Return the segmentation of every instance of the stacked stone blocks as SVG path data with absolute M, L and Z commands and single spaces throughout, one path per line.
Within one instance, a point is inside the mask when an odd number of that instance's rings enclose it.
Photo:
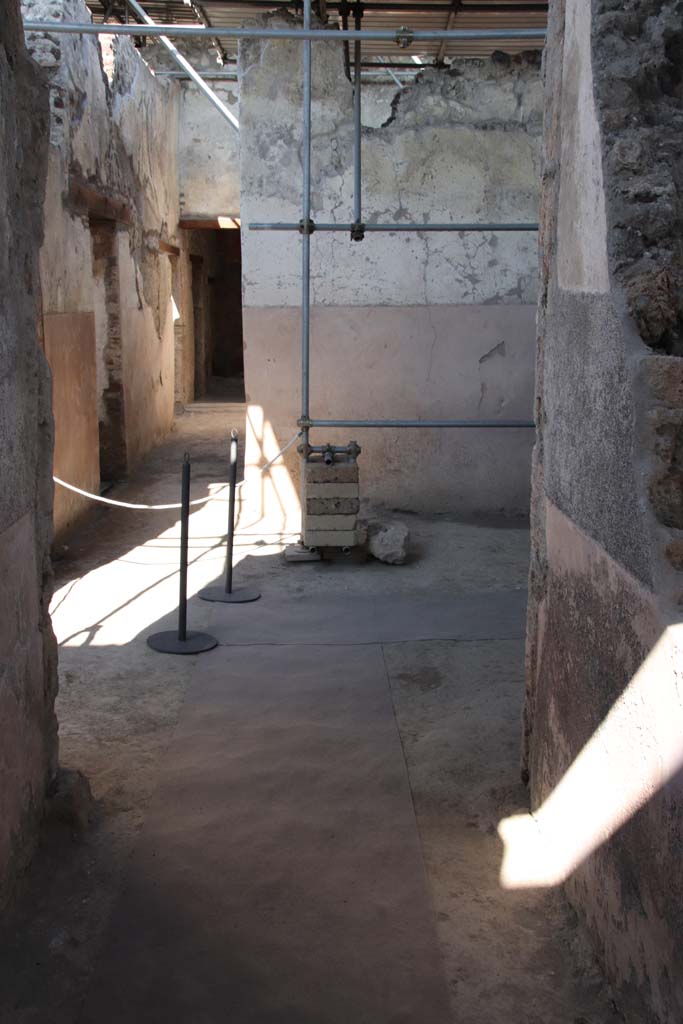
M 305 514 L 304 519 L 304 544 L 309 547 L 352 547 L 359 543 L 357 525 L 359 506 L 359 471 L 357 462 L 337 461 L 329 465 L 319 459 L 305 462 L 304 483 Z

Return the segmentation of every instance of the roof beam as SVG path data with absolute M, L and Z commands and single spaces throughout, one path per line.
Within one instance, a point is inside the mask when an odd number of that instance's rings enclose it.
M 463 5 L 462 0 L 451 0 L 450 9 L 445 26 L 446 30 L 452 29 L 458 13 L 462 9 Z M 441 64 L 443 62 L 447 48 L 447 41 L 443 40 L 440 44 L 436 59 L 436 63 Z

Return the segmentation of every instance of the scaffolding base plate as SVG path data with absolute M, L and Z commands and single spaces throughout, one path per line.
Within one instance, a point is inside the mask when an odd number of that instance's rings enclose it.
M 322 554 L 317 550 L 308 548 L 301 544 L 293 544 L 286 547 L 284 553 L 285 560 L 292 563 L 303 562 L 317 562 L 322 560 Z
M 158 652 L 171 654 L 188 655 L 196 654 L 210 650 L 219 645 L 216 638 L 207 633 L 196 631 L 187 631 L 185 640 L 178 639 L 177 631 L 166 631 L 154 634 L 147 638 L 147 643 L 149 647 Z

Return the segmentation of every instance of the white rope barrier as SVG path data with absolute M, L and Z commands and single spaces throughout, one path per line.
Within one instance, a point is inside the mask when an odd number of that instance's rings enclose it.
M 182 508 L 180 503 L 161 504 L 155 505 L 126 502 L 108 498 L 88 492 L 53 475 L 53 481 L 61 487 L 97 502 L 112 506 L 135 510 L 171 510 Z M 302 434 L 299 430 L 290 440 L 267 464 L 260 468 L 259 472 L 261 475 L 268 471 L 275 462 L 286 453 Z M 203 498 L 195 499 L 190 502 L 191 506 L 201 505 L 213 500 L 224 501 L 229 499 L 219 499 L 214 495 L 210 495 Z M 238 489 L 242 487 L 246 481 L 243 480 L 237 484 Z

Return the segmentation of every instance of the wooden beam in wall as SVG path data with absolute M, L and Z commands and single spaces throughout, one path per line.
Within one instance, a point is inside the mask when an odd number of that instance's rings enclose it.
M 180 217 L 179 223 L 179 227 L 188 230 L 212 230 L 239 229 L 241 226 L 241 222 L 238 216 L 228 214 L 211 216 L 189 214 L 185 214 Z
M 163 239 L 159 239 L 159 251 L 167 254 L 176 257 L 180 256 L 180 251 L 181 251 L 179 247 Z
M 91 219 L 98 220 L 114 221 L 126 224 L 131 224 L 133 219 L 131 208 L 127 201 L 105 194 L 93 186 L 70 178 L 69 183 L 69 197 L 70 201 L 76 209 L 88 215 Z

